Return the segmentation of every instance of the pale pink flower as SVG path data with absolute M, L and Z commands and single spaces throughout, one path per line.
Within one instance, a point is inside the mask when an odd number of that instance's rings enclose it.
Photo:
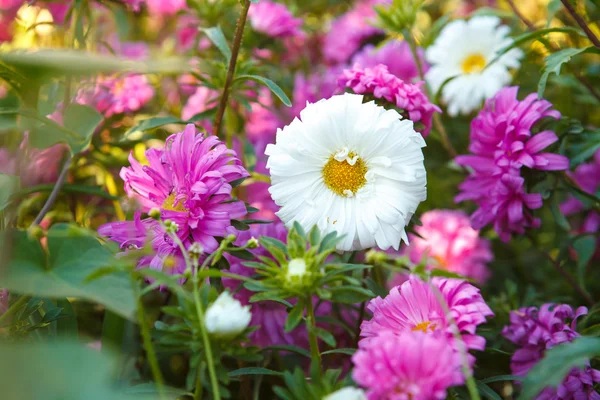
M 257 3 L 251 5 L 248 14 L 249 21 L 253 29 L 272 37 L 279 37 L 302 36 L 304 35 L 300 28 L 303 23 L 301 19 L 294 17 L 284 4 L 275 3 L 268 0 L 262 0 Z

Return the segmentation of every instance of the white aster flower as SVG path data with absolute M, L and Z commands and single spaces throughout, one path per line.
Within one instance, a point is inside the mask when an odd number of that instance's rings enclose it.
M 278 130 L 275 145 L 269 145 L 265 152 L 269 157 L 267 167 L 270 171 L 272 185 L 269 190 L 275 203 L 282 208 L 276 213 L 289 228 L 297 220 L 306 231 L 316 224 L 323 234 L 335 231 L 346 236 L 338 246 L 338 250 L 358 250 L 377 246 L 382 249 L 398 248 L 402 239 L 407 242 L 405 228 L 420 202 L 426 198 L 426 175 L 421 148 L 426 146 L 422 136 L 414 130 L 412 121 L 403 119 L 395 110 L 386 110 L 372 102 L 362 104 L 363 96 L 347 93 L 308 105 L 290 125 Z
M 250 306 L 242 306 L 240 302 L 232 297 L 229 292 L 225 291 L 219 295 L 215 302 L 208 307 L 205 316 L 205 325 L 208 332 L 216 336 L 230 337 L 239 334 L 249 325 L 251 318 Z
M 426 75 L 426 79 L 435 93 L 449 77 L 457 76 L 442 87 L 442 99 L 448 106 L 448 114 L 454 116 L 460 113 L 467 114 L 479 108 L 483 100 L 493 97 L 500 89 L 510 83 L 512 78 L 509 69 L 519 67 L 523 52 L 516 48 L 510 50 L 487 68 L 488 63 L 497 57 L 500 50 L 511 44 L 513 40 L 508 36 L 510 30 L 508 26 L 500 25 L 500 18 L 489 16 L 474 17 L 467 21 L 463 20 L 457 20 L 446 25 L 435 41 L 426 51 L 426 60 L 432 65 Z
M 361 389 L 350 387 L 345 387 L 324 397 L 323 400 L 366 400 L 367 398 L 364 391 Z

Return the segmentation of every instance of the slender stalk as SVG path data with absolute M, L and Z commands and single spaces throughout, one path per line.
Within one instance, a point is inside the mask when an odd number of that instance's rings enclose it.
M 316 376 L 321 376 L 322 374 L 321 356 L 318 345 L 318 340 L 315 331 L 316 326 L 316 322 L 313 303 L 312 300 L 312 296 L 307 296 L 305 302 L 306 300 L 307 316 L 307 329 L 309 338 L 309 342 L 311 355 L 311 372 Z
M 593 32 L 589 27 L 587 23 L 577 12 L 569 0 L 560 0 L 571 16 L 582 29 L 585 33 L 589 39 L 594 45 L 596 47 L 600 49 L 600 40 Z
M 66 179 L 67 175 L 72 163 L 72 156 L 70 152 L 64 164 L 61 172 L 54 187 L 42 209 L 35 219 L 31 226 L 39 225 L 47 213 L 53 206 L 60 192 L 60 190 Z
M 4 314 L 0 315 L 0 326 L 13 314 L 24 304 L 28 301 L 29 301 L 30 297 L 28 296 L 21 296 L 17 301 L 13 303 L 10 307 Z
M 244 3 L 242 11 L 237 22 L 234 38 L 234 42 L 228 68 L 226 80 L 222 95 L 220 101 L 215 121 L 215 126 L 214 131 L 216 135 L 219 135 L 225 110 L 227 106 L 230 88 L 234 77 L 237 60 L 242 41 L 243 34 L 249 9 L 251 3 L 250 0 L 244 0 Z
M 196 387 L 194 393 L 194 400 L 201 400 L 203 396 L 203 387 L 201 379 L 202 365 L 199 365 L 198 368 L 196 380 Z
M 153 345 L 150 331 L 146 317 L 142 298 L 139 292 L 138 283 L 134 282 L 137 300 L 137 315 L 143 341 L 143 346 L 147 355 L 152 374 L 159 393 L 159 397 L 161 400 L 165 399 L 164 380 Z
M 536 30 L 536 26 L 520 12 L 513 0 L 506 0 L 512 10 L 517 17 L 527 26 L 530 31 L 534 31 Z

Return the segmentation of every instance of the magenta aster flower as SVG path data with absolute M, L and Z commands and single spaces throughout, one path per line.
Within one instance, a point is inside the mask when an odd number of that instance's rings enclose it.
M 275 3 L 267 0 L 262 0 L 256 4 L 252 4 L 249 10 L 248 15 L 250 23 L 254 30 L 265 34 L 272 37 L 279 37 L 302 36 L 304 35 L 300 28 L 303 23 L 301 19 L 294 17 L 284 4 Z
M 429 258 L 428 267 L 442 269 L 457 273 L 463 276 L 473 278 L 480 282 L 485 282 L 490 273 L 486 264 L 494 258 L 491 251 L 489 241 L 479 236 L 479 231 L 472 228 L 469 218 L 462 211 L 450 210 L 435 210 L 424 213 L 421 217 L 422 226 L 416 226 L 415 230 L 418 235 L 409 234 L 410 245 L 403 249 L 403 254 L 408 255 L 413 263 L 419 263 L 425 255 Z
M 214 136 L 204 137 L 196 134 L 196 128 L 190 124 L 181 132 L 170 136 L 166 141 L 164 150 L 151 149 L 145 152 L 149 165 L 145 166 L 141 164 L 130 155 L 131 167 L 122 168 L 120 175 L 125 183 L 125 191 L 130 197 L 139 201 L 143 212 L 148 212 L 153 208 L 160 209 L 162 218 L 174 221 L 179 227 L 178 235 L 184 243 L 198 242 L 208 252 L 214 251 L 219 246 L 215 237 L 223 237 L 237 232 L 231 224 L 231 220 L 246 215 L 245 205 L 240 201 L 231 201 L 232 182 L 249 176 L 234 152 L 230 150 Z
M 523 376 L 540 360 L 544 357 L 546 350 L 563 343 L 570 342 L 580 335 L 576 331 L 576 322 L 579 317 L 586 315 L 588 311 L 586 307 L 580 307 L 574 311 L 571 306 L 564 304 L 543 304 L 540 309 L 536 307 L 523 308 L 510 312 L 510 325 L 504 327 L 502 333 L 505 338 L 520 347 L 511 358 L 511 369 L 513 374 Z M 582 369 L 574 368 L 557 388 L 546 388 L 536 399 L 600 399 L 600 395 L 593 388 L 595 383 L 600 382 L 600 371 L 592 369 L 589 365 Z
M 409 46 L 405 41 L 397 40 L 392 40 L 377 48 L 370 44 L 363 47 L 363 49 L 352 58 L 351 65 L 359 65 L 363 68 L 373 68 L 380 64 L 385 65 L 390 73 L 406 82 L 413 82 L 419 80 L 419 73 L 418 68 Z M 430 68 L 425 60 L 423 50 L 419 47 L 418 52 L 419 57 L 424 73 Z
M 375 98 L 384 99 L 403 110 L 406 117 L 415 123 L 415 130 L 419 131 L 425 138 L 428 135 L 431 129 L 433 114 L 441 111 L 437 106 L 431 103 L 421 89 L 425 82 L 419 82 L 415 84 L 407 83 L 389 72 L 386 66 L 381 64 L 371 68 L 363 68 L 357 64 L 351 69 L 346 69 L 340 77 L 338 83 L 341 88 L 350 88 L 355 94 L 372 94 Z
M 367 342 L 371 340 L 383 331 L 390 331 L 398 333 L 420 330 L 427 333 L 440 332 L 445 333 L 449 340 L 453 340 L 452 330 L 448 319 L 432 288 L 431 284 L 439 289 L 462 336 L 463 341 L 468 349 L 483 350 L 485 346 L 485 339 L 481 336 L 476 335 L 477 326 L 486 322 L 486 317 L 492 317 L 493 313 L 480 294 L 479 289 L 465 281 L 460 280 L 434 277 L 429 284 L 416 277 L 411 278 L 399 286 L 392 288 L 385 299 L 378 297 L 370 301 L 367 308 L 374 314 L 370 320 L 361 322 L 361 330 L 362 342 Z
M 540 152 L 559 139 L 551 130 L 533 134 L 532 130 L 535 124 L 545 117 L 560 118 L 560 114 L 551 108 L 552 104 L 544 100 L 537 100 L 535 94 L 528 95 L 522 102 L 517 100 L 518 86 L 501 89 L 493 98 L 486 101 L 484 108 L 471 123 L 471 141 L 469 149 L 473 155 L 460 156 L 455 159 L 458 164 L 471 167 L 474 172 L 459 186 L 461 193 L 456 197 L 455 201 L 474 200 L 480 208 L 472 215 L 473 228 L 479 229 L 491 222 L 502 240 L 508 241 L 514 232 L 522 234 L 526 228 L 539 227 L 540 221 L 532 216 L 528 210 L 540 208 L 542 204 L 541 194 L 528 194 L 525 189 L 525 180 L 519 175 L 522 167 L 543 170 L 563 170 L 568 168 L 569 162 L 565 156 Z
M 145 0 L 148 10 L 150 14 L 157 15 L 172 16 L 176 14 L 180 11 L 186 9 L 187 5 L 185 0 Z
M 354 365 L 352 377 L 359 385 L 367 389 L 367 399 L 372 400 L 402 399 L 423 400 L 441 400 L 446 398 L 446 391 L 448 387 L 460 385 L 464 382 L 459 355 L 453 350 L 452 343 L 443 335 L 426 334 L 422 332 L 401 331 L 396 334 L 390 331 L 383 331 L 367 343 L 362 343 L 352 358 Z

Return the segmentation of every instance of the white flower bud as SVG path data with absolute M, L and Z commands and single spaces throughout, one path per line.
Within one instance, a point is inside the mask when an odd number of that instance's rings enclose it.
M 302 278 L 306 274 L 307 270 L 307 266 L 305 260 L 301 258 L 297 258 L 290 260 L 287 270 L 287 279 L 290 280 L 297 277 Z
M 254 249 L 259 247 L 259 241 L 254 237 L 252 237 L 247 241 L 246 246 L 249 249 Z
M 251 318 L 250 306 L 244 306 L 237 300 L 232 297 L 229 292 L 225 291 L 219 295 L 215 302 L 208 307 L 205 316 L 205 325 L 209 333 L 216 336 L 227 337 L 235 336 L 243 331 L 249 325 Z
M 324 397 L 323 400 L 367 400 L 366 396 L 363 390 L 358 388 L 350 387 L 345 387 Z

